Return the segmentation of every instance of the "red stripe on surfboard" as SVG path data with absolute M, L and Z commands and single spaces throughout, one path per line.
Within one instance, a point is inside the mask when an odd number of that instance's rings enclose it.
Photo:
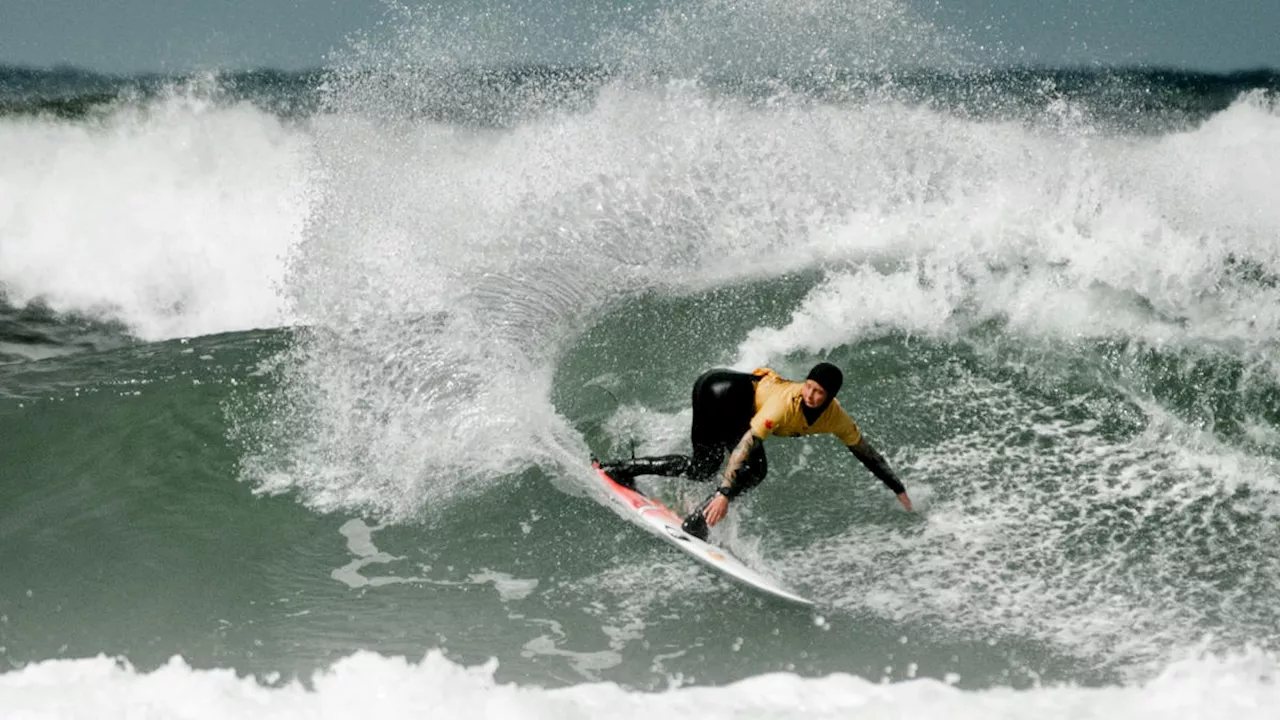
M 610 476 L 601 469 L 598 464 L 593 464 L 593 466 L 612 492 L 623 497 L 637 510 L 645 506 L 650 505 L 652 501 L 639 493 L 619 484 Z
M 598 463 L 593 463 L 593 467 L 604 480 L 611 491 L 627 500 L 637 511 L 646 508 L 651 508 L 657 510 L 679 522 L 679 516 L 657 500 L 643 495 L 636 491 L 619 484 L 599 467 Z

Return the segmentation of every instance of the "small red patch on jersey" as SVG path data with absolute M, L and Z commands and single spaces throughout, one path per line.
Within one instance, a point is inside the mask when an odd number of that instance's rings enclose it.
M 764 423 L 766 429 L 770 429 L 774 426 L 772 420 L 766 419 Z

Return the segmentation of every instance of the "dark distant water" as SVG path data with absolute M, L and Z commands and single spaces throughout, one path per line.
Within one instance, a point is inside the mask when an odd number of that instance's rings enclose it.
M 815 102 L 846 103 L 876 98 L 935 106 L 962 117 L 1034 119 L 1068 97 L 1074 109 L 1090 120 L 1118 130 L 1165 130 L 1188 127 L 1228 108 L 1242 94 L 1255 90 L 1280 91 L 1280 72 L 1264 69 L 1226 73 L 1209 73 L 1158 68 L 1061 69 L 1009 67 L 949 71 L 915 68 L 872 71 L 812 70 L 751 75 L 709 72 L 698 80 L 713 95 L 766 103 L 782 94 Z M 285 72 L 269 70 L 226 72 L 204 75 L 104 75 L 72 68 L 40 69 L 0 66 L 0 115 L 32 115 L 74 120 L 99 116 L 124 103 L 144 103 L 172 95 L 175 89 L 196 87 L 223 102 L 246 102 L 282 118 L 313 116 L 322 106 L 322 91 L 334 77 L 324 70 Z M 414 118 L 469 125 L 508 127 L 553 110 L 580 108 L 615 83 L 635 84 L 623 69 L 609 66 L 572 67 L 523 66 L 506 68 L 432 70 L 418 66 L 407 71 L 416 87 L 425 90 L 423 101 L 402 109 Z M 681 77 L 670 70 L 658 70 L 648 80 L 669 81 Z
M 150 703 L 163 716 L 308 716 L 344 712 L 502 716 L 642 716 L 698 705 L 708 717 L 999 716 L 1258 716 L 1274 705 L 1280 618 L 1280 243 L 1280 73 L 1216 75 L 1151 69 L 885 69 L 690 74 L 673 67 L 446 69 L 404 64 L 307 72 L 111 77 L 71 70 L 0 69 L 0 667 L 0 716 L 124 714 Z M 830 438 L 770 441 L 771 478 L 735 508 L 718 541 L 818 602 L 816 612 L 774 603 L 724 581 L 621 519 L 586 493 L 586 458 L 686 449 L 688 385 L 707 366 L 771 366 L 795 378 L 824 358 L 846 369 L 844 404 L 900 472 L 920 511 L 910 515 Z M 645 487 L 678 505 L 704 490 L 652 479 Z

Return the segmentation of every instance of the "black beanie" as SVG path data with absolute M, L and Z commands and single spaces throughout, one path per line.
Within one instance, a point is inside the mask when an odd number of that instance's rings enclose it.
M 838 367 L 830 363 L 823 362 L 816 365 L 811 369 L 806 379 L 811 379 L 817 382 L 827 392 L 828 396 L 834 398 L 838 393 L 843 383 L 843 373 Z

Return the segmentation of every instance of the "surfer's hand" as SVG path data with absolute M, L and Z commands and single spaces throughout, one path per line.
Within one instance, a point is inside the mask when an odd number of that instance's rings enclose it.
M 726 515 L 729 502 L 728 498 L 721 494 L 717 494 L 704 509 L 703 513 L 708 525 L 708 526 L 714 526 Z
M 897 498 L 904 508 L 909 512 L 913 510 L 911 501 L 905 492 L 897 494 Z

